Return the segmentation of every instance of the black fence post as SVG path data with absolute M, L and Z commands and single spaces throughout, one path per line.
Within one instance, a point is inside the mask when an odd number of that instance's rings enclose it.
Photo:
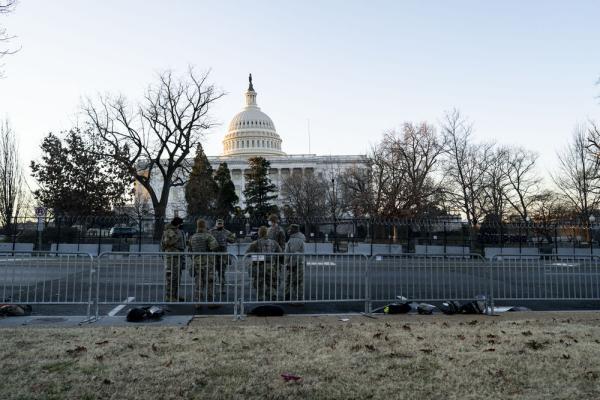
M 138 218 L 138 252 L 141 253 L 142 240 L 143 230 L 143 220 L 140 216 L 140 218 Z
M 554 241 L 555 253 L 555 257 L 559 258 L 558 257 L 558 229 L 556 223 L 554 226 Z
M 57 236 L 56 241 L 57 239 L 56 248 L 56 252 L 58 252 L 60 247 L 61 233 L 61 219 L 60 217 L 56 217 L 57 225 Z
M 447 236 L 446 221 L 444 221 L 443 224 L 443 236 L 444 234 L 443 240 L 444 250 L 444 254 L 446 254 L 447 250 Z M 464 245 L 463 248 L 464 250 Z
M 77 247 L 77 251 L 78 253 L 80 249 L 81 239 L 81 233 L 82 227 L 81 222 L 79 222 L 78 227 L 78 232 Z

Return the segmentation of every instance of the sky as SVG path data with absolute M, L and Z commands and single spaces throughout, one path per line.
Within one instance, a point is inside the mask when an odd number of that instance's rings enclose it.
M 204 145 L 207 155 L 221 154 L 221 140 L 232 117 L 243 107 L 248 73 L 252 73 L 258 104 L 273 120 L 287 154 L 308 153 L 308 120 L 311 134 L 311 152 L 318 154 L 363 154 L 388 130 L 400 127 L 404 121 L 426 121 L 439 127 L 445 111 L 457 107 L 473 123 L 476 139 L 510 145 L 520 145 L 540 153 L 540 171 L 545 173 L 556 167 L 556 151 L 565 147 L 576 124 L 600 118 L 600 30 L 598 1 L 383 1 L 277 1 L 255 0 L 251 1 L 61 0 L 20 0 L 14 13 L 0 18 L 21 51 L 3 59 L 5 77 L 0 80 L 0 118 L 8 118 L 18 135 L 25 164 L 40 156 L 39 144 L 45 135 L 82 124 L 81 99 L 102 94 L 122 94 L 132 101 L 142 98 L 145 88 L 155 80 L 158 73 L 167 69 L 183 74 L 191 64 L 198 71 L 210 70 L 210 81 L 227 94 L 215 104 L 210 114 L 219 124 L 208 133 Z

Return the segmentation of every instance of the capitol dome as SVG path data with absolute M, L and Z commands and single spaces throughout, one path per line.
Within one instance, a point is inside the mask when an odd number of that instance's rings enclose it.
M 246 98 L 246 105 L 244 109 L 233 117 L 229 125 L 228 132 L 223 141 L 223 156 L 241 156 L 245 157 L 260 156 L 280 156 L 285 154 L 281 149 L 282 140 L 277 133 L 273 122 L 269 116 L 260 110 L 256 103 L 256 98 L 257 94 L 253 87 L 252 76 L 250 73 L 249 80 L 249 87 L 245 94 Z

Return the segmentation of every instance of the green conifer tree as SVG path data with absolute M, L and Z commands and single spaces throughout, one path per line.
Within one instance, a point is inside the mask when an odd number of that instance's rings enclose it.
M 193 166 L 185 187 L 185 197 L 187 204 L 187 214 L 195 217 L 202 216 L 210 216 L 214 214 L 217 191 L 217 186 L 213 178 L 213 170 L 208 159 L 203 150 L 202 146 L 198 144 Z
M 246 210 L 252 218 L 264 219 L 269 213 L 276 212 L 277 207 L 271 202 L 277 198 L 277 187 L 271 181 L 268 176 L 270 166 L 270 162 L 262 157 L 253 157 L 248 160 L 249 164 L 249 169 L 245 176 L 246 184 L 243 192 L 246 200 Z
M 235 191 L 235 186 L 231 178 L 230 171 L 226 162 L 220 164 L 215 173 L 214 178 L 217 190 L 215 211 L 215 215 L 218 217 L 226 218 L 235 212 L 235 205 L 238 203 L 239 199 Z

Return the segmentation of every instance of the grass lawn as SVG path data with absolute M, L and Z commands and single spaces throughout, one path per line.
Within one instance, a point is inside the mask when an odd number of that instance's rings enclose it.
M 340 322 L 338 317 L 251 318 L 237 323 L 227 318 L 197 318 L 187 327 L 163 327 L 140 325 L 124 328 L 90 327 L 58 329 L 26 327 L 0 330 L 0 399 L 209 399 L 213 398 L 328 399 L 600 399 L 600 313 L 514 313 L 496 317 L 474 316 L 384 316 L 373 319 L 353 315 L 348 322 Z M 287 382 L 280 376 L 284 373 L 300 376 L 301 380 Z

